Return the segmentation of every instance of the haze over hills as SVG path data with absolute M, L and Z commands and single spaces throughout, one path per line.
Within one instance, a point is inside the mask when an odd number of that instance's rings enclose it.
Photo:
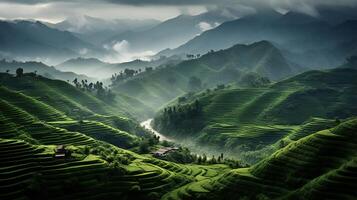
M 75 33 L 78 37 L 87 42 L 92 44 L 99 45 L 105 40 L 112 37 L 117 34 L 127 31 L 135 31 L 133 32 L 143 31 L 151 28 L 159 24 L 161 21 L 148 19 L 148 20 L 121 19 L 110 20 L 106 20 L 85 15 L 84 16 L 80 16 L 69 18 L 65 20 L 55 24 L 48 24 L 52 27 L 60 30 L 67 31 Z
M 199 15 L 194 16 L 186 15 L 181 15 L 163 22 L 152 28 L 147 30 L 141 31 L 128 31 L 112 37 L 105 41 L 104 45 L 112 46 L 116 44 L 124 44 L 128 46 L 128 50 L 133 52 L 137 51 L 141 52 L 150 51 L 154 53 L 167 48 L 173 48 L 178 46 L 186 42 L 201 33 L 217 26 L 223 22 L 234 19 L 233 17 L 222 15 L 224 14 L 216 10 L 211 12 L 207 12 Z
M 341 64 L 346 57 L 355 54 L 355 49 L 346 50 L 347 43 L 356 40 L 355 29 L 351 26 L 344 23 L 353 23 L 353 21 L 343 21 L 338 24 L 332 24 L 325 20 L 324 15 L 320 18 L 307 15 L 302 13 L 290 12 L 283 14 L 273 11 L 267 11 L 246 16 L 232 21 L 226 22 L 211 30 L 209 30 L 177 48 L 160 52 L 159 55 L 190 54 L 205 53 L 212 49 L 215 50 L 227 48 L 237 43 L 250 43 L 262 40 L 268 40 L 276 44 L 284 53 L 291 60 L 306 67 L 314 67 L 319 66 L 332 67 Z
M 160 67 L 156 70 L 139 74 L 133 78 L 115 83 L 113 87 L 113 91 L 126 94 L 129 96 L 140 99 L 146 99 L 147 105 L 157 108 L 178 96 L 190 91 L 205 89 L 216 86 L 218 84 L 223 84 L 242 81 L 247 74 L 254 73 L 262 77 L 268 77 L 269 79 L 276 80 L 284 78 L 296 73 L 301 69 L 290 63 L 284 58 L 279 50 L 270 43 L 266 41 L 262 41 L 248 45 L 236 45 L 228 49 L 210 53 L 203 55 L 198 58 L 185 61 L 175 65 L 169 65 Z M 200 82 L 197 88 L 190 88 L 190 80 L 194 77 L 198 77 Z
M 93 81 L 98 79 L 90 77 L 89 77 L 85 75 L 75 73 L 70 71 L 64 72 L 58 70 L 52 66 L 48 66 L 40 62 L 30 61 L 26 62 L 12 61 L 1 60 L 0 63 L 0 72 L 4 72 L 8 71 L 8 73 L 15 74 L 18 68 L 22 68 L 23 69 L 25 73 L 35 73 L 42 76 L 49 78 L 59 79 L 65 81 L 69 80 L 70 81 L 74 80 L 76 78 L 82 80 L 86 80 Z
M 79 39 L 69 32 L 52 29 L 38 21 L 34 22 L 28 21 L 0 21 L 0 50 L 2 54 L 12 58 L 12 59 L 25 60 L 43 60 L 49 63 L 55 63 L 63 59 L 77 55 L 77 56 L 82 54 L 91 55 L 100 54 L 101 52 L 94 46 Z
M 72 71 L 79 74 L 85 74 L 89 76 L 104 79 L 108 79 L 115 74 L 119 74 L 121 72 L 125 71 L 125 69 L 129 69 L 138 71 L 144 70 L 149 67 L 154 68 L 166 64 L 174 64 L 179 62 L 182 60 L 178 57 L 173 56 L 168 58 L 166 57 L 162 57 L 158 59 L 149 61 L 141 60 L 137 59 L 129 62 L 115 63 L 107 63 L 95 58 L 83 58 L 81 57 L 70 59 L 56 66 L 57 69 L 63 71 Z

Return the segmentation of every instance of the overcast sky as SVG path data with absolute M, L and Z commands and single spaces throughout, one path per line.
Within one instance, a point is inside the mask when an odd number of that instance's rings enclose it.
M 174 17 L 180 14 L 198 14 L 207 11 L 208 9 L 229 7 L 230 8 L 237 8 L 237 12 L 242 8 L 246 9 L 249 8 L 253 9 L 272 8 L 281 11 L 293 10 L 303 12 L 312 15 L 319 15 L 315 8 L 318 6 L 326 6 L 335 7 L 340 6 L 355 7 L 357 4 L 357 0 L 59 0 L 55 1 L 47 0 L 0 0 L 0 18 L 5 19 L 34 19 L 54 22 L 58 22 L 72 16 L 90 15 L 90 16 L 108 19 L 120 18 L 143 19 L 147 19 L 151 18 L 156 19 L 163 20 Z

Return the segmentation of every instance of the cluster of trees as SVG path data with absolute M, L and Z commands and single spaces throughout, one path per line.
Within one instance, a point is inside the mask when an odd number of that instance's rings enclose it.
M 132 69 L 125 68 L 124 71 L 120 71 L 118 75 L 118 73 L 113 74 L 111 78 L 112 85 L 116 85 L 115 84 L 131 78 L 143 72 L 141 69 L 136 70 Z M 153 68 L 151 67 L 146 67 L 145 70 L 145 72 L 148 72 L 153 71 Z
M 186 58 L 189 59 L 200 58 L 201 54 L 195 54 L 197 55 L 191 54 L 186 54 Z
M 152 137 L 147 137 L 143 138 L 139 144 L 138 149 L 138 153 L 149 153 L 151 151 L 151 147 L 153 147 L 155 145 L 159 144 L 159 141 L 160 137 L 155 135 L 150 136 Z
M 97 97 L 103 100 L 109 101 L 113 101 L 115 97 L 115 95 L 111 90 L 106 87 L 103 86 L 103 83 L 98 81 L 94 83 L 92 82 L 89 83 L 87 80 L 82 80 L 80 81 L 76 78 L 72 81 L 75 86 L 83 91 L 87 91 L 93 93 L 95 93 Z M 68 82 L 70 81 L 68 80 L 67 80 Z
M 15 72 L 16 73 L 16 77 L 20 77 L 24 76 L 24 72 L 23 68 L 17 68 Z M 26 75 L 35 76 L 37 75 L 37 70 L 33 71 L 35 72 L 26 73 Z M 10 72 L 10 71 L 8 68 L 5 72 L 9 74 Z
M 186 117 L 190 118 L 198 115 L 201 114 L 202 108 L 199 101 L 195 99 L 194 103 L 181 106 L 173 106 L 166 108 L 164 108 L 163 113 L 166 117 L 172 120 L 176 119 L 180 119 Z
M 238 83 L 238 84 L 247 86 L 252 87 L 260 87 L 265 86 L 270 84 L 271 82 L 268 77 L 263 77 L 256 73 L 249 73 L 242 77 Z
M 107 143 L 97 141 L 95 144 L 87 145 L 82 149 L 79 150 L 81 154 L 87 155 L 91 154 L 100 156 L 103 159 L 107 161 L 110 167 L 114 168 L 118 168 L 122 165 L 126 165 L 130 164 L 133 159 L 132 155 L 127 154 L 123 154 L 116 149 L 115 149 L 109 144 L 105 144 Z
M 247 167 L 247 165 L 238 160 L 233 159 L 225 158 L 223 153 L 222 153 L 217 157 L 216 158 L 213 154 L 211 158 L 208 158 L 206 154 L 199 155 L 195 154 L 192 154 L 188 148 L 184 148 L 180 147 L 178 150 L 170 152 L 163 157 L 159 157 L 161 159 L 173 162 L 186 164 L 186 163 L 207 164 L 226 164 L 233 168 Z
M 168 107 L 164 108 L 163 112 L 154 122 L 154 126 L 160 128 L 158 129 L 164 132 L 167 132 L 167 134 L 175 134 L 174 130 L 183 130 L 182 134 L 186 134 L 193 133 L 199 130 L 203 127 L 202 112 L 202 107 L 199 101 L 196 100 L 192 103 L 188 103 L 183 105 L 173 106 Z

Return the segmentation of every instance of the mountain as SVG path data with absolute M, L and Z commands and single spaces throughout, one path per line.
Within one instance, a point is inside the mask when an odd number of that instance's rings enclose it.
M 215 27 L 225 21 L 233 19 L 233 18 L 224 16 L 223 14 L 217 11 L 208 12 L 195 16 L 185 15 L 181 15 L 171 19 L 165 21 L 150 29 L 143 31 L 130 31 L 124 32 L 111 38 L 104 42 L 104 46 L 105 45 L 112 47 L 117 44 L 125 40 L 129 47 L 128 52 L 142 52 L 149 51 L 156 52 L 167 48 L 171 48 L 176 47 L 182 44 L 191 39 L 198 34 L 201 34 L 202 32 Z
M 157 109 L 161 106 L 180 95 L 192 90 L 189 86 L 190 80 L 194 77 L 199 78 L 200 84 L 200 89 L 204 89 L 214 87 L 218 84 L 225 84 L 233 82 L 243 82 L 247 74 L 257 74 L 257 76 L 267 77 L 273 80 L 278 80 L 297 73 L 299 68 L 289 63 L 281 54 L 279 50 L 270 43 L 266 41 L 262 41 L 249 45 L 236 45 L 228 49 L 209 53 L 198 57 L 200 58 L 187 60 L 175 65 L 167 65 L 161 66 L 152 71 L 140 73 L 132 78 L 118 83 L 114 84 L 113 91 L 126 94 L 137 99 L 146 99 L 145 103 L 151 107 Z
M 69 71 L 74 72 L 80 74 L 84 74 L 89 76 L 103 79 L 107 79 L 116 73 L 118 74 L 126 69 L 143 70 L 148 67 L 156 67 L 164 64 L 175 63 L 179 62 L 178 58 L 174 57 L 162 57 L 158 59 L 149 61 L 139 60 L 139 59 L 128 62 L 118 63 L 107 63 L 95 58 L 83 58 L 81 57 L 70 59 L 60 64 L 55 66 L 58 70 L 63 71 Z
M 332 67 L 340 65 L 346 57 L 354 55 L 345 50 L 347 44 L 351 41 L 356 40 L 355 30 L 351 24 L 354 20 L 346 20 L 337 25 L 328 23 L 324 18 L 318 18 L 295 12 L 289 12 L 284 15 L 271 11 L 257 13 L 252 15 L 248 15 L 232 21 L 225 22 L 213 29 L 207 31 L 196 37 L 184 44 L 174 49 L 162 51 L 158 55 L 175 55 L 204 53 L 213 50 L 228 48 L 234 44 L 241 43 L 241 44 L 250 43 L 262 40 L 269 40 L 285 52 L 282 52 L 291 60 L 302 66 L 318 68 L 325 67 Z
M 262 13 L 245 16 L 235 20 L 225 22 L 220 25 L 214 29 L 208 30 L 170 52 L 165 53 L 176 54 L 190 54 L 205 53 L 211 50 L 215 50 L 224 49 L 239 43 L 241 44 L 255 42 L 255 40 L 260 37 L 262 41 L 263 40 L 269 40 L 263 32 L 261 31 L 263 27 L 277 19 L 282 15 L 276 12 L 262 12 Z
M 110 68 L 110 64 L 95 58 L 85 58 L 79 57 L 77 58 L 73 58 L 66 61 L 56 66 L 56 70 L 57 69 L 61 71 L 70 71 L 81 74 L 85 74 L 89 76 L 100 78 L 107 76 L 108 78 L 111 74 L 106 73 L 106 68 Z
M 233 87 L 211 91 L 202 92 L 195 95 L 185 95 L 182 101 L 174 100 L 155 117 L 154 123 L 156 130 L 171 137 L 176 137 L 183 141 L 188 140 L 203 148 L 220 150 L 230 155 L 238 155 L 248 162 L 253 163 L 267 155 L 285 142 L 283 138 L 290 134 L 295 134 L 306 127 L 311 127 L 312 123 L 318 124 L 317 128 L 326 127 L 326 124 L 334 125 L 335 120 L 356 116 L 357 108 L 354 104 L 357 97 L 356 89 L 357 83 L 354 77 L 357 75 L 357 70 L 350 68 L 338 68 L 327 71 L 309 71 L 265 87 L 241 88 Z M 320 120 L 308 121 L 315 117 L 331 120 Z
M 49 27 L 38 21 L 34 22 L 17 20 L 18 21 L 0 21 L 0 51 L 4 54 L 16 60 L 44 60 L 51 63 L 55 63 L 69 57 L 77 56 L 82 54 L 91 55 L 98 54 L 99 50 L 92 45 L 82 41 L 69 32 L 65 31 L 61 31 Z
M 49 66 L 39 62 L 30 61 L 26 62 L 12 61 L 0 60 L 0 70 L 1 72 L 5 72 L 9 69 L 9 73 L 14 74 L 16 73 L 16 69 L 19 68 L 23 68 L 24 72 L 26 73 L 35 72 L 39 75 L 49 78 L 59 79 L 65 81 L 69 80 L 71 81 L 77 78 L 81 80 L 86 80 L 84 79 L 91 81 L 97 80 L 97 79 L 83 75 L 74 73 L 72 72 L 63 72 L 56 69 L 52 66 Z
M 97 45 L 105 40 L 125 31 L 143 31 L 151 28 L 155 26 L 161 22 L 156 20 L 151 19 L 145 20 L 122 19 L 107 20 L 84 15 L 86 16 L 82 16 L 72 17 L 67 19 L 61 22 L 54 24 L 50 24 L 50 26 L 57 29 L 74 33 L 80 38 L 84 41 Z

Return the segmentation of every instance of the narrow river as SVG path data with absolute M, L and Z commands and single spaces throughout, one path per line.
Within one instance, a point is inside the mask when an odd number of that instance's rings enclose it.
M 159 140 L 162 141 L 166 140 L 167 141 L 174 142 L 174 140 L 167 137 L 158 132 L 152 128 L 151 123 L 153 119 L 151 118 L 149 119 L 144 121 L 140 123 L 141 126 L 147 129 L 155 134 L 155 135 L 160 137 Z
M 164 140 L 178 144 L 184 147 L 189 148 L 192 153 L 198 155 L 202 156 L 203 155 L 207 156 L 208 159 L 210 159 L 214 153 L 209 153 L 212 151 L 208 148 L 206 148 L 199 146 L 192 142 L 192 139 L 184 140 L 180 141 L 176 140 L 173 138 L 169 138 L 165 136 L 153 129 L 152 125 L 151 127 L 151 122 L 154 120 L 151 118 L 140 123 L 141 126 L 154 133 L 155 135 L 160 137 L 159 141 L 166 141 Z

